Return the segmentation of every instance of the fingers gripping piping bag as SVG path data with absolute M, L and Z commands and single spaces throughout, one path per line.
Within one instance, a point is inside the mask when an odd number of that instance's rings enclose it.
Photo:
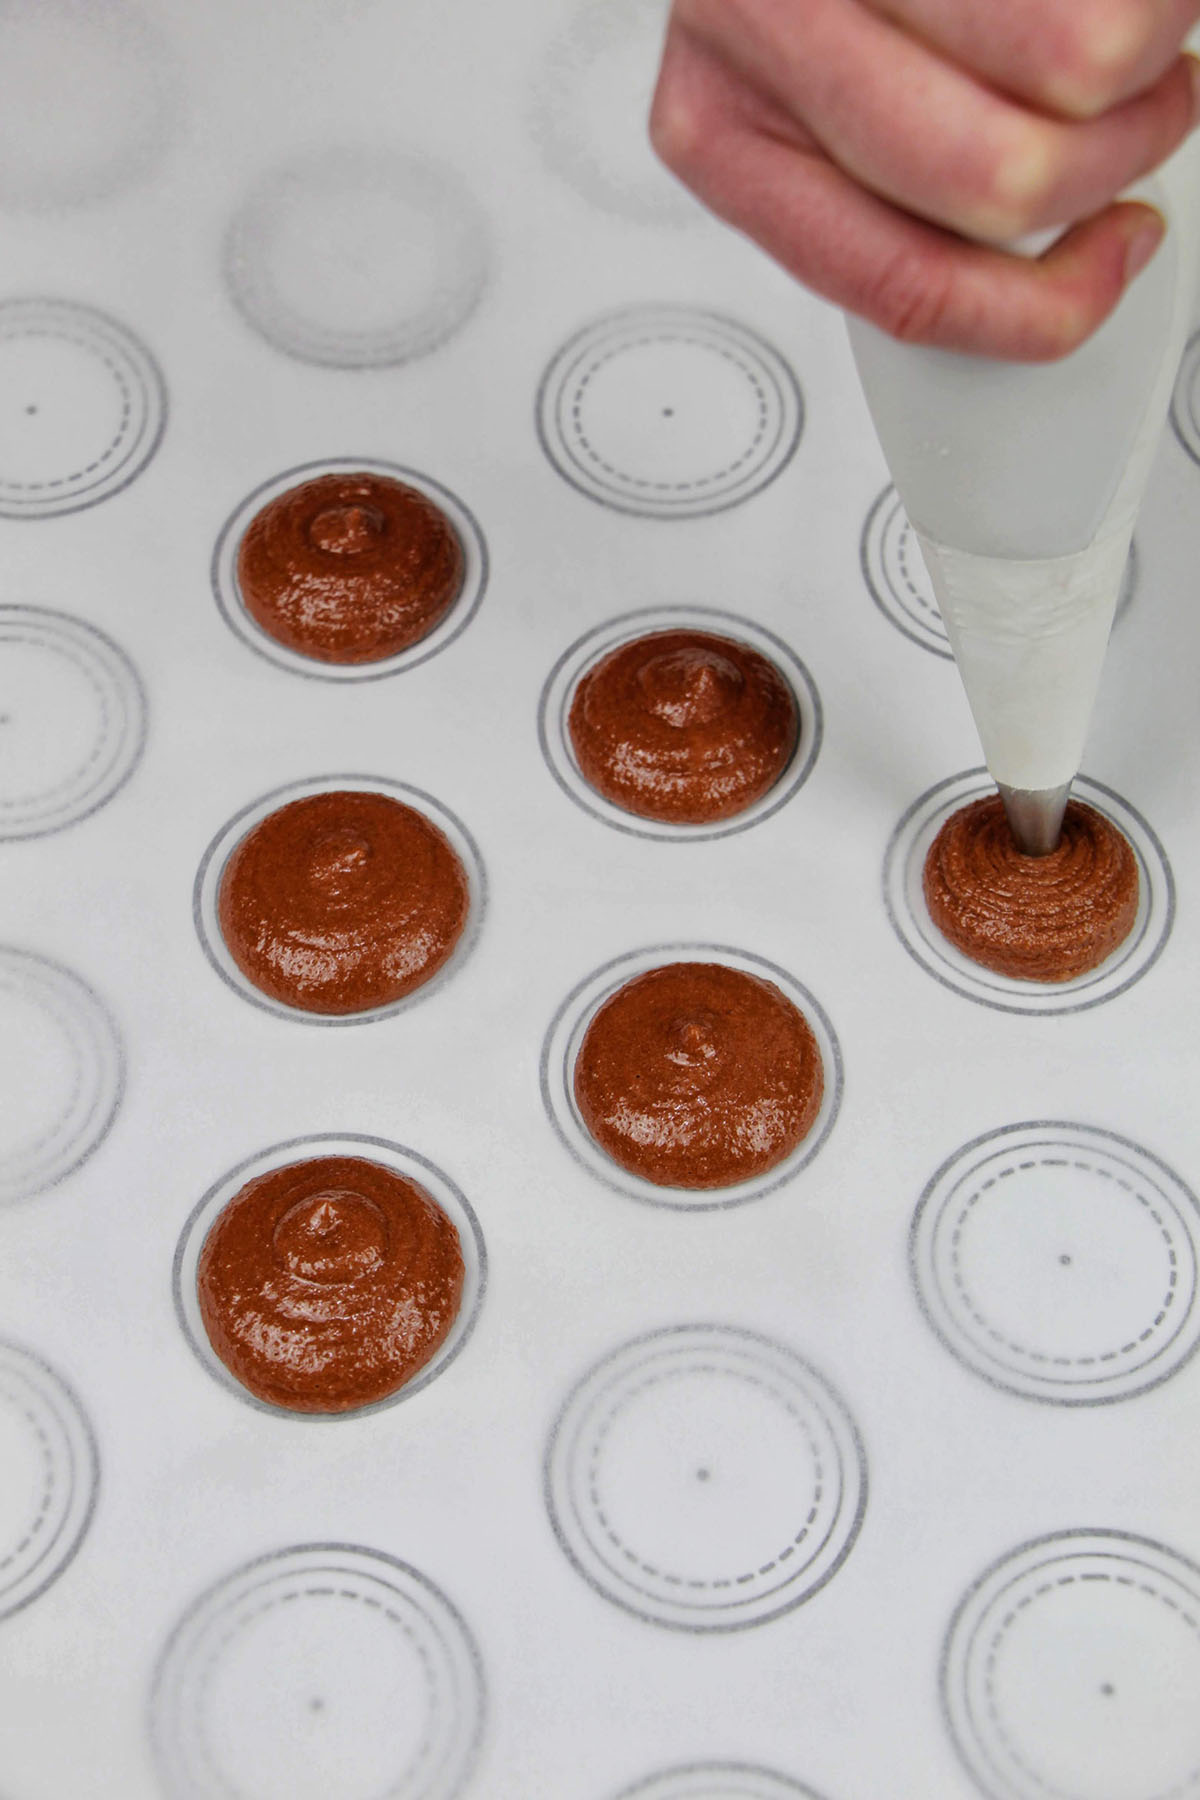
M 1169 228 L 1158 252 L 1103 326 L 1079 349 L 1054 364 L 1016 365 L 896 342 L 862 321 L 849 320 L 851 342 L 865 394 L 893 479 L 916 532 L 991 772 L 1000 790 L 1018 848 L 1035 856 L 1055 848 L 1071 783 L 1079 768 L 1132 533 L 1190 322 L 1200 268 L 1200 144 L 1193 137 L 1136 192 L 1164 213 Z

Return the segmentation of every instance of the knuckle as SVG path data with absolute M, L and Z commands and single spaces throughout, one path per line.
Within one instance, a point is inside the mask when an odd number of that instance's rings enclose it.
M 1062 314 L 1044 329 L 1040 336 L 1035 339 L 1028 360 L 1046 363 L 1058 361 L 1075 352 L 1090 334 L 1094 324 L 1090 316 L 1081 309 Z
M 683 175 L 696 166 L 705 137 L 702 109 L 688 90 L 671 79 L 665 70 L 653 97 L 648 126 L 650 142 L 657 156 L 673 172 Z
M 878 327 L 900 342 L 915 344 L 937 343 L 943 339 L 949 319 L 954 286 L 952 273 L 948 267 L 911 252 L 903 252 L 886 260 L 876 272 L 872 286 L 862 297 L 861 310 Z
M 1093 117 L 1107 109 L 1123 93 L 1150 46 L 1153 25 L 1161 9 L 1147 7 L 1142 0 L 1078 0 L 1064 17 L 1051 86 L 1052 97 L 1064 110 L 1077 117 Z
M 1032 316 L 1027 325 L 1027 339 L 1023 351 L 1023 359 L 1031 362 L 1048 363 L 1060 360 L 1078 349 L 1097 323 L 1093 310 L 1081 301 L 1068 297 Z
M 1051 363 L 1075 351 L 1097 323 L 1097 312 L 1086 296 L 1071 292 L 1048 293 L 1032 286 L 1021 293 L 1009 292 L 975 278 L 958 279 L 962 270 L 952 255 L 939 259 L 908 251 L 898 254 L 877 272 L 874 286 L 859 297 L 855 308 L 898 342 L 988 353 L 1032 363 Z
M 963 174 L 963 228 L 969 236 L 1000 242 L 1019 237 L 1044 223 L 1054 187 L 1055 163 L 1051 137 L 1046 127 L 1031 119 L 1011 118 L 999 129 L 979 139 L 975 155 Z

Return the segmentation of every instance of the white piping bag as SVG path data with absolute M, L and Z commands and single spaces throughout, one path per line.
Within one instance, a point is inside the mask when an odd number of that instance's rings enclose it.
M 1167 217 L 1167 237 L 1105 324 L 1079 349 L 1057 363 L 1024 366 L 898 343 L 859 319 L 847 321 L 860 379 L 888 465 L 922 551 L 992 776 L 998 784 L 1019 848 L 1042 855 L 1056 846 L 1071 782 L 1079 769 L 1132 534 L 1195 305 L 1200 268 L 1200 137 L 1193 136 L 1135 192 Z

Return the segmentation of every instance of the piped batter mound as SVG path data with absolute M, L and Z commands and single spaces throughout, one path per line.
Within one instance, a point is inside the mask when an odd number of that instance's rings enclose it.
M 388 1005 L 429 981 L 447 961 L 465 929 L 470 891 L 462 863 L 443 833 L 421 812 L 388 796 L 373 792 L 333 791 L 293 801 L 262 820 L 234 847 L 220 879 L 217 908 L 221 932 L 233 960 L 255 988 L 284 1005 L 319 1014 L 346 1015 Z
M 342 1413 L 393 1394 L 427 1364 L 451 1331 L 460 1303 L 465 1273 L 461 1247 L 454 1223 L 418 1184 L 366 1159 L 334 1156 L 283 1166 L 251 1180 L 226 1205 L 206 1236 L 196 1271 L 200 1314 L 215 1353 L 241 1384 L 262 1401 L 301 1412 Z
M 622 1168 L 657 1185 L 694 1189 L 725 1187 L 756 1177 L 784 1160 L 812 1129 L 821 1104 L 825 1078 L 818 1044 L 801 1011 L 771 982 L 725 965 L 688 962 L 662 966 L 632 979 L 602 1004 L 586 1030 L 574 1067 L 574 1093 L 579 1112 L 591 1136 Z
M 272 638 L 305 656 L 330 663 L 365 663 L 389 658 L 424 638 L 450 609 L 461 590 L 465 566 L 462 544 L 448 518 L 424 493 L 395 479 L 371 473 L 323 475 L 292 488 L 267 504 L 248 525 L 237 555 L 237 579 L 245 609 Z
M 1059 846 L 1047 856 L 1028 856 L 1017 850 L 999 796 L 990 796 L 958 810 L 942 826 L 925 859 L 923 890 L 933 924 L 958 950 L 981 965 L 1008 977 L 1048 983 L 1069 981 L 1101 964 L 1129 934 L 1137 913 L 1139 890 L 1137 862 L 1127 840 L 1107 818 L 1081 802 L 1068 802 Z
M 777 668 L 756 650 L 728 638 L 693 630 L 671 630 L 646 635 L 611 650 L 579 679 L 569 713 L 568 728 L 578 767 L 589 784 L 612 803 L 637 816 L 679 824 L 704 824 L 720 821 L 745 810 L 773 786 L 789 762 L 798 737 L 798 714 L 793 694 Z

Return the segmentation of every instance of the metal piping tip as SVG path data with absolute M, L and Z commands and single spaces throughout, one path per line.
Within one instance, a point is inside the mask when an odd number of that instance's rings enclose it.
M 1013 788 L 997 783 L 1011 831 L 1018 850 L 1023 854 L 1036 857 L 1049 854 L 1057 848 L 1071 784 L 1069 782 L 1059 787 L 1036 790 Z

